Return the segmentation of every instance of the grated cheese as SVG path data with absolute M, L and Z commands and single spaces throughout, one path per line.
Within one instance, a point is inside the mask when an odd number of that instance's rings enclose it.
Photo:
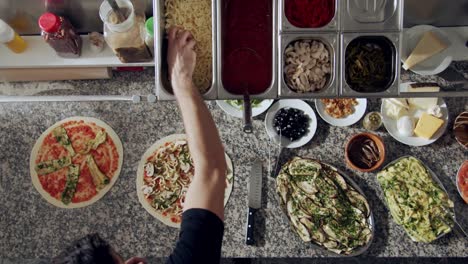
M 193 77 L 194 84 L 199 89 L 201 93 L 205 93 L 210 88 L 212 81 L 212 25 L 211 2 L 210 0 L 165 0 L 165 13 L 166 23 L 165 28 L 167 29 L 173 26 L 179 26 L 191 32 L 197 42 L 195 49 L 197 56 L 197 61 Z

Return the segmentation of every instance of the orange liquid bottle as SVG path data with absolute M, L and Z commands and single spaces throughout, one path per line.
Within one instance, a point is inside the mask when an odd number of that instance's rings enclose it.
M 27 44 L 24 39 L 17 34 L 11 27 L 2 20 L 0 20 L 0 42 L 5 44 L 10 50 L 16 53 L 21 53 L 25 51 L 27 47 Z
M 27 47 L 27 44 L 25 40 L 16 33 L 15 34 L 13 40 L 7 43 L 6 44 L 9 49 L 16 53 L 21 53 L 25 51 Z

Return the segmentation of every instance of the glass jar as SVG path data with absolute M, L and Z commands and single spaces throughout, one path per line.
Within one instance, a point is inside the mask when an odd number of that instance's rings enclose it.
M 102 21 L 104 22 L 104 36 L 107 43 L 109 45 L 121 62 L 125 63 L 140 62 L 147 62 L 152 60 L 152 56 L 145 43 L 145 16 L 142 14 L 135 14 L 131 1 L 127 0 L 116 0 L 126 20 L 120 22 L 117 15 L 106 0 L 101 4 L 99 13 Z
M 154 36 L 153 17 L 151 17 L 146 21 L 145 25 L 146 31 L 145 42 L 147 46 L 150 50 L 153 56 L 154 56 Z
M 39 19 L 38 23 L 41 30 L 41 34 L 43 38 L 56 52 L 58 56 L 68 58 L 76 58 L 81 56 L 82 40 L 70 22 L 64 17 L 56 15 L 52 13 L 44 13 Z
M 381 127 L 382 123 L 382 117 L 380 113 L 378 112 L 369 112 L 365 117 L 363 121 L 363 127 L 368 130 L 375 131 L 379 129 Z

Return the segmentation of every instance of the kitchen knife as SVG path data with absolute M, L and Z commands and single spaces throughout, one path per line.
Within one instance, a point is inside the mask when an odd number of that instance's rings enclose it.
M 261 208 L 262 184 L 262 163 L 260 160 L 256 160 L 252 166 L 251 170 L 250 175 L 248 190 L 248 214 L 246 228 L 246 245 L 254 245 L 255 241 L 253 236 L 254 232 L 254 217 L 257 210 Z

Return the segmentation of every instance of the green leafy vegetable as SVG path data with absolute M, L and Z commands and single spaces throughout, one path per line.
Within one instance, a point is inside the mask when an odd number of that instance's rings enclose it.
M 370 38 L 362 37 L 354 40 L 350 43 L 346 50 L 346 58 L 345 62 L 346 66 L 346 80 L 353 90 L 360 92 L 380 92 L 386 90 L 392 79 L 392 52 L 390 44 L 380 38 Z
M 64 157 L 59 159 L 46 161 L 38 163 L 35 168 L 36 171 L 38 175 L 43 175 L 52 173 L 70 165 L 71 165 L 71 158 L 70 156 L 66 156 Z
M 61 199 L 64 204 L 68 205 L 71 201 L 76 191 L 76 189 L 80 174 L 79 171 L 79 166 L 74 164 L 69 166 L 69 170 L 67 176 L 65 188 L 62 194 Z
M 232 106 L 241 110 L 243 110 L 244 106 L 243 105 L 244 101 L 242 100 L 225 100 L 225 102 Z M 254 108 L 259 107 L 263 100 L 257 99 L 252 99 L 251 102 L 251 107 Z
M 70 156 L 74 156 L 75 154 L 75 152 L 73 148 L 70 140 L 67 134 L 67 132 L 63 126 L 57 126 L 53 131 L 53 135 L 56 139 L 58 143 L 62 145 L 68 151 Z

